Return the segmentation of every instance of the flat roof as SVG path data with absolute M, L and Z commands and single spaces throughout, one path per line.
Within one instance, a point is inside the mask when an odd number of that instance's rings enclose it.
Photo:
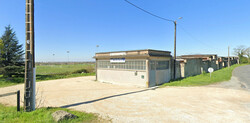
M 122 51 L 118 51 L 104 52 L 95 53 L 97 54 L 110 53 L 123 52 L 131 52 L 144 51 L 154 51 L 161 52 L 165 52 L 172 53 L 169 51 L 158 50 L 148 49 L 142 49 L 140 50 L 132 50 Z
M 114 58 L 131 57 L 149 57 L 153 56 L 160 57 L 172 57 L 170 51 L 155 50 L 149 49 L 145 49 L 141 50 L 136 50 L 122 51 L 118 51 L 106 52 L 102 52 L 96 53 L 95 57 L 93 58 Z
M 204 57 L 215 56 L 216 55 L 217 57 L 217 54 L 195 54 L 191 55 L 182 55 L 179 57 Z

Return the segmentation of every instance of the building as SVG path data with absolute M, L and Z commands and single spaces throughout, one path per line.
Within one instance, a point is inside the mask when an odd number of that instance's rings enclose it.
M 219 64 L 218 61 L 218 56 L 215 54 L 197 54 L 193 55 L 183 55 L 178 58 L 185 59 L 196 59 L 194 58 L 198 59 L 196 58 L 202 59 L 202 64 L 201 71 L 204 72 L 208 72 L 208 68 L 212 67 L 214 70 L 218 70 L 219 69 L 218 64 Z M 199 64 L 198 62 L 197 64 Z
M 193 58 L 202 58 L 203 61 L 210 60 L 210 61 L 213 60 L 217 60 L 218 56 L 217 58 L 217 54 L 196 54 L 194 55 L 183 55 L 178 58 L 180 58 L 184 59 Z
M 138 86 L 149 87 L 162 84 L 166 82 L 169 82 L 171 78 L 171 64 L 172 56 L 169 54 L 172 52 L 167 51 L 163 51 L 147 49 L 145 50 L 122 51 L 114 52 L 110 52 L 96 53 L 95 60 L 96 58 L 96 80 L 102 82 L 107 82 L 119 84 L 136 85 Z
M 204 59 L 200 58 L 186 58 L 184 59 L 177 59 L 177 65 L 176 67 L 177 71 L 176 69 L 177 73 L 176 78 L 184 78 L 186 77 L 198 75 L 202 73 L 202 64 L 203 66 L 202 61 Z

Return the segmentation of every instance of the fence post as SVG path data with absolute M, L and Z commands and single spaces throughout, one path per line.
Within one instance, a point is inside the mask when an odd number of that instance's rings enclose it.
M 17 111 L 20 111 L 20 90 L 18 90 L 17 93 Z

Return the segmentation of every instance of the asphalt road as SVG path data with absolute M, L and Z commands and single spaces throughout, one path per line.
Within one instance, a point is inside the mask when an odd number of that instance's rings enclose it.
M 244 83 L 246 89 L 250 90 L 250 65 L 246 65 L 244 66 L 243 66 L 235 68 L 235 70 L 233 72 L 233 76 L 237 77 L 238 80 L 242 83 Z

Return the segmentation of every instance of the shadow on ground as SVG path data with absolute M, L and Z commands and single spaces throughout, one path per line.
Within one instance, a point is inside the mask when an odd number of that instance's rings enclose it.
M 67 108 L 76 106 L 86 104 L 92 103 L 103 100 L 116 97 L 128 95 L 138 93 L 147 91 L 151 90 L 155 90 L 157 88 L 150 88 L 146 89 L 137 91 L 131 92 L 120 94 L 109 96 L 93 100 L 82 102 L 72 104 L 61 106 L 61 108 Z

